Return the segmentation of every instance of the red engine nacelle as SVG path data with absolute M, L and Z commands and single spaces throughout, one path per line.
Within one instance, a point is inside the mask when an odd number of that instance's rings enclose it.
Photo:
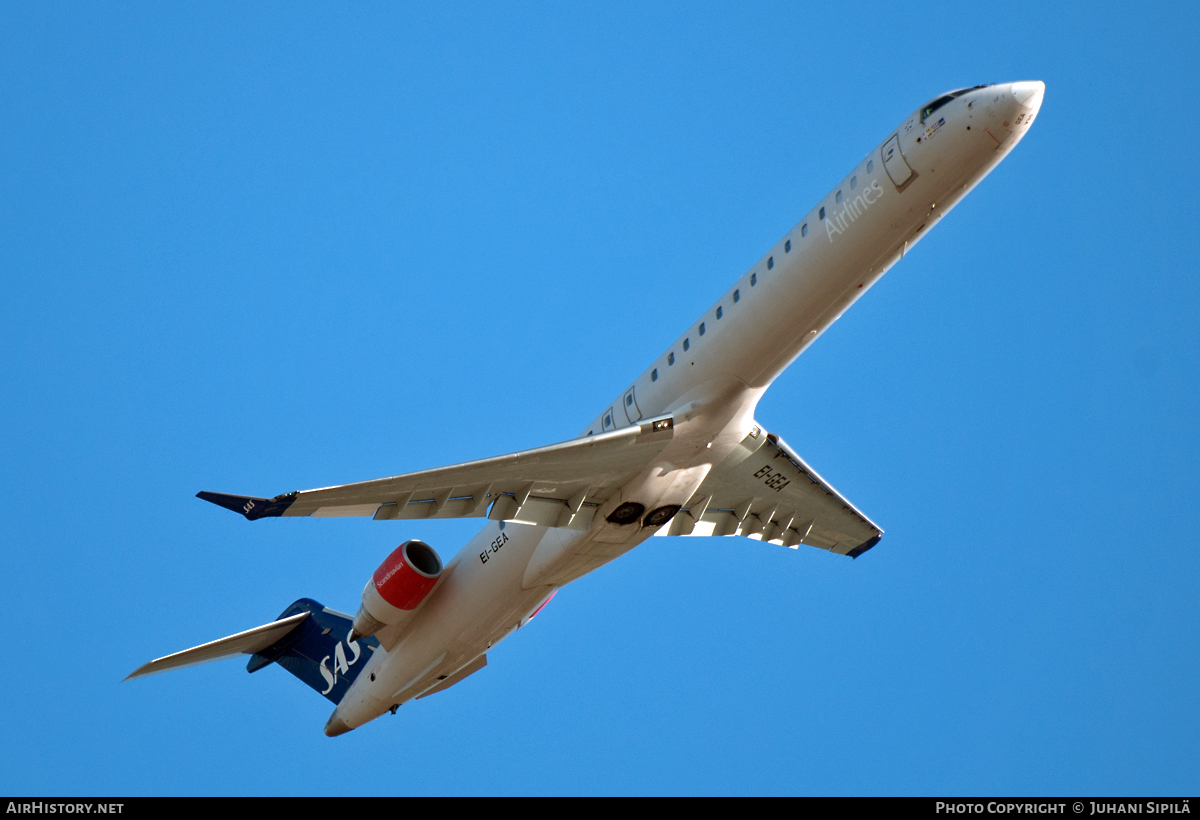
M 361 605 L 354 619 L 352 634 L 359 637 L 369 636 L 386 626 L 393 626 L 410 618 L 423 602 L 436 584 L 442 572 L 442 562 L 438 555 L 430 546 L 419 540 L 411 540 L 402 544 L 383 561 L 364 588 Z

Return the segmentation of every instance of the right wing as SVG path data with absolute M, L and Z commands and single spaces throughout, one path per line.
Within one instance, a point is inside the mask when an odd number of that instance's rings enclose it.
M 804 544 L 855 558 L 877 544 L 884 532 L 829 484 L 780 438 L 756 427 L 724 461 L 714 466 L 688 503 L 658 535 L 742 535 L 781 543 L 792 548 Z
M 545 525 L 587 528 L 596 509 L 656 456 L 674 435 L 673 417 L 665 416 L 639 422 L 626 428 L 502 456 L 379 479 L 291 493 L 269 499 L 208 492 L 199 492 L 198 497 L 254 520 L 265 517 L 296 516 L 329 517 L 370 516 L 377 520 L 428 518 L 486 517 L 495 520 L 514 520 Z

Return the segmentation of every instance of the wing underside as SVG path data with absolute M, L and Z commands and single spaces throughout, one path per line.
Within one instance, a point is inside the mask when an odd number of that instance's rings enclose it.
M 674 421 L 670 416 L 645 420 L 620 430 L 502 456 L 374 480 L 303 491 L 268 498 L 201 492 L 198 497 L 239 513 L 251 520 L 267 517 L 372 517 L 377 520 L 480 517 L 586 530 L 596 509 L 635 475 L 673 438 Z
M 803 544 L 856 558 L 879 542 L 883 531 L 839 493 L 779 437 L 756 427 L 726 460 L 715 466 L 684 509 L 657 535 L 741 535 L 782 544 L 794 548 Z
M 584 530 L 591 525 L 595 510 L 646 466 L 674 436 L 673 418 L 664 415 L 620 430 L 502 456 L 362 482 L 315 489 L 268 498 L 201 492 L 199 497 L 255 520 L 266 517 L 371 517 L 377 520 L 478 517 Z M 780 438 L 756 426 L 724 461 L 714 466 L 690 500 L 658 535 L 741 535 L 794 547 L 803 544 L 856 558 L 879 541 L 883 531 L 831 486 Z

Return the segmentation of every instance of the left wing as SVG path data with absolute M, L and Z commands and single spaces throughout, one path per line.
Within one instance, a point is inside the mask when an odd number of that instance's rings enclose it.
M 715 465 L 689 502 L 658 535 L 743 535 L 781 543 L 792 548 L 805 544 L 855 558 L 877 544 L 884 532 L 838 492 L 777 436 L 756 427 L 722 463 Z
M 480 517 L 587 529 L 595 510 L 657 455 L 673 437 L 674 423 L 671 415 L 645 420 L 621 429 L 511 454 L 379 479 L 291 493 L 269 499 L 208 492 L 199 492 L 198 497 L 254 520 L 265 517 L 294 516 L 333 517 L 370 516 L 377 520 L 394 519 Z

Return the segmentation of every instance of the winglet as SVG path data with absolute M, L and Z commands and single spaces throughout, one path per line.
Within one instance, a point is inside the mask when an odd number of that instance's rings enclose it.
M 876 545 L 882 539 L 882 534 L 879 534 L 868 540 L 862 544 L 846 553 L 851 559 L 855 559 Z
M 240 514 L 249 520 L 255 520 L 265 517 L 281 517 L 298 496 L 298 491 L 277 496 L 271 499 L 216 493 L 203 491 L 198 493 L 196 497 Z

